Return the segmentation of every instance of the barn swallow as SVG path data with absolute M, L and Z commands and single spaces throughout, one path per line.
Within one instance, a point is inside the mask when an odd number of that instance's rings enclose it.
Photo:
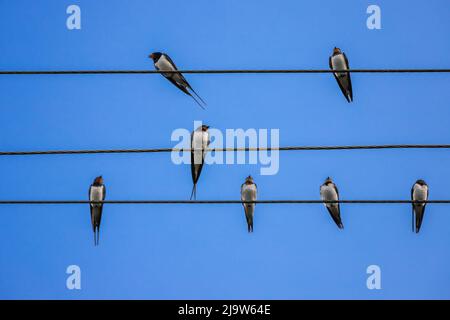
M 102 215 L 103 205 L 102 203 L 90 203 L 91 221 L 94 233 L 94 245 L 98 245 L 99 241 L 99 236 L 101 219 Z M 91 202 L 96 201 L 105 201 L 106 189 L 104 183 L 103 185 L 103 180 L 102 176 L 97 176 L 92 184 L 89 189 L 89 199 Z
M 256 201 L 257 197 L 257 186 L 254 182 L 252 177 L 248 176 L 245 181 L 241 186 L 241 201 Z M 248 233 L 253 232 L 253 222 L 255 203 L 243 203 L 246 218 L 248 227 Z
M 197 183 L 201 173 L 204 162 L 204 159 L 206 155 L 206 150 L 210 143 L 209 132 L 208 133 L 209 126 L 203 125 L 198 127 L 195 131 L 191 133 L 191 171 L 193 183 L 193 188 L 191 194 L 191 201 L 193 197 L 196 200 L 196 189 Z
M 349 103 L 353 101 L 352 87 L 350 73 L 344 72 L 337 72 L 333 73 L 338 84 L 342 92 Z M 349 65 L 348 60 L 345 54 L 339 48 L 335 47 L 332 56 L 329 57 L 329 65 L 331 70 L 347 70 L 350 68 Z
M 411 190 L 411 201 L 424 201 L 428 200 L 429 190 L 428 186 L 424 180 L 420 179 L 416 181 Z M 426 203 L 412 203 L 412 222 L 413 232 L 419 233 L 423 219 Z
M 162 75 L 178 88 L 186 94 L 192 97 L 195 102 L 203 109 L 205 109 L 206 103 L 203 100 L 194 90 L 187 81 L 181 73 L 162 73 Z M 148 56 L 153 60 L 155 68 L 159 71 L 174 71 L 178 70 L 175 64 L 167 54 L 159 52 L 154 52 Z M 193 96 L 190 91 L 194 94 Z M 201 103 L 198 101 L 200 99 Z
M 320 193 L 322 201 L 339 201 L 339 195 L 338 190 L 336 186 L 332 181 L 329 176 L 325 181 L 320 188 Z M 340 230 L 344 228 L 340 215 L 340 208 L 339 203 L 324 203 L 331 216 L 334 221 Z

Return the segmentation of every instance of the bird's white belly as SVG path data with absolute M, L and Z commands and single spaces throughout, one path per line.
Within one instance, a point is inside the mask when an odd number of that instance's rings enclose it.
M 90 197 L 90 201 L 101 201 L 103 200 L 103 196 L 102 187 L 93 187 L 91 188 Z M 92 204 L 95 205 L 99 205 L 97 204 Z
M 244 187 L 243 191 L 242 192 L 242 199 L 246 201 L 255 201 L 256 199 L 256 191 L 254 188 L 250 187 Z
M 333 70 L 340 70 L 345 69 L 347 68 L 343 54 L 339 54 L 332 57 L 332 64 Z
M 201 150 L 202 149 L 206 149 L 207 147 L 208 141 L 208 137 L 207 133 L 202 131 L 202 132 L 195 131 L 193 135 L 192 144 L 192 148 Z
M 335 190 L 330 186 L 325 186 L 327 187 L 322 187 L 322 200 L 330 201 L 334 201 L 338 200 L 338 196 Z M 329 205 L 328 203 L 327 205 Z
M 174 69 L 171 63 L 163 56 L 161 56 L 155 64 L 159 70 L 164 71 L 173 71 Z
M 205 155 L 205 151 L 204 151 L 207 147 L 207 143 L 208 137 L 206 133 L 202 131 L 202 132 L 195 131 L 193 135 L 192 144 L 191 146 L 194 151 L 194 164 L 201 164 L 203 161 Z
M 343 53 L 338 55 L 332 57 L 332 66 L 333 70 L 344 70 L 348 68 L 345 61 Z M 339 77 L 344 77 L 348 74 L 344 73 L 337 73 L 335 74 Z
M 416 185 L 413 192 L 413 199 L 416 200 L 421 200 L 419 201 L 427 200 L 427 188 L 423 186 L 418 186 Z

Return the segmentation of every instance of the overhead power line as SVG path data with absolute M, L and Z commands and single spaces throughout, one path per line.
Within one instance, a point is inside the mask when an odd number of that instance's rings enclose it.
M 100 201 L 78 200 L 0 200 L 0 205 L 12 205 L 27 204 L 34 205 L 57 204 L 127 204 L 254 204 L 326 204 L 330 203 L 351 204 L 410 204 L 414 203 L 418 204 L 422 203 L 441 204 L 450 204 L 450 200 L 429 200 L 425 201 L 401 200 L 343 200 L 333 201 L 311 200 L 262 200 L 252 201 L 230 200 L 149 200 L 110 200 Z
M 268 151 L 313 151 L 336 150 L 361 150 L 384 149 L 450 149 L 450 144 L 403 144 L 399 145 L 364 145 L 342 146 L 299 146 L 277 147 L 258 147 L 254 148 L 250 147 L 236 148 L 209 148 L 205 150 L 208 152 L 236 152 L 243 151 L 247 152 Z M 174 148 L 154 148 L 152 149 L 109 149 L 87 150 L 57 150 L 35 151 L 4 151 L 0 152 L 0 156 L 13 156 L 36 155 L 53 155 L 76 154 L 102 154 L 125 153 L 149 153 L 172 152 L 190 152 L 192 149 Z
M 214 70 L 185 70 L 169 71 L 147 70 L 39 70 L 33 71 L 29 70 L 25 71 L 0 71 L 0 75 L 51 75 L 84 74 L 159 74 L 164 73 L 169 74 L 173 73 L 196 74 L 274 74 L 293 73 L 302 74 L 321 73 L 333 73 L 337 70 L 323 69 L 245 69 L 241 70 L 235 69 L 216 69 Z M 446 68 L 440 69 L 426 68 L 428 69 L 410 69 L 343 69 L 338 72 L 364 73 L 450 73 L 450 69 Z

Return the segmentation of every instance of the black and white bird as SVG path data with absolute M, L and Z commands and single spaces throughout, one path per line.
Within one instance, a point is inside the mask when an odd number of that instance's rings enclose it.
M 186 94 L 192 97 L 195 102 L 203 109 L 205 109 L 206 104 L 201 97 L 197 94 L 184 77 L 181 73 L 162 73 L 162 75 L 178 88 Z M 154 52 L 148 56 L 153 60 L 155 68 L 159 71 L 174 71 L 178 70 L 176 66 L 172 60 L 167 54 L 159 52 Z
M 100 226 L 102 214 L 103 207 L 103 203 L 91 203 L 90 205 L 91 221 L 94 233 L 94 245 L 98 245 L 99 241 Z M 103 180 L 102 176 L 97 176 L 92 184 L 89 189 L 89 199 L 91 202 L 100 201 L 105 201 L 106 189 L 104 183 L 103 185 Z
M 353 101 L 353 97 L 351 80 L 350 73 L 344 72 L 333 72 L 334 76 L 342 92 L 349 103 Z M 347 70 L 350 68 L 349 65 L 348 60 L 345 54 L 339 48 L 335 47 L 332 56 L 329 57 L 329 65 L 331 70 L 337 70 L 335 71 L 343 70 Z
M 245 181 L 241 186 L 241 201 L 257 201 L 257 186 L 254 182 L 252 177 L 248 176 Z M 248 227 L 248 233 L 253 232 L 253 224 L 255 203 L 243 203 L 246 219 Z
M 191 201 L 194 197 L 194 201 L 196 198 L 196 191 L 197 183 L 199 179 L 203 166 L 208 146 L 209 146 L 210 142 L 209 131 L 208 133 L 209 126 L 205 125 L 200 125 L 195 131 L 191 133 L 191 171 L 193 183 L 193 188 L 191 194 Z
M 420 179 L 416 181 L 411 190 L 411 201 L 424 201 L 428 200 L 429 190 L 428 186 L 424 180 Z M 425 210 L 426 203 L 412 203 L 412 224 L 413 232 L 419 233 L 423 219 Z
M 336 186 L 333 182 L 329 176 L 325 181 L 320 188 L 320 193 L 322 201 L 339 201 L 339 194 L 338 190 Z M 340 230 L 344 228 L 341 218 L 340 213 L 340 208 L 339 203 L 324 203 L 332 218 Z

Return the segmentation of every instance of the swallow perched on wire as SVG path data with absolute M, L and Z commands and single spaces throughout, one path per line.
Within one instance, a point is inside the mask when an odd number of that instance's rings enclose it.
M 257 186 L 254 182 L 252 177 L 248 176 L 245 181 L 241 186 L 241 201 L 256 201 L 257 197 Z M 255 203 L 243 203 L 246 219 L 248 227 L 248 233 L 253 232 L 253 223 Z
M 334 76 L 342 92 L 349 103 L 353 101 L 353 97 L 351 80 L 350 73 L 344 72 L 333 72 Z M 335 47 L 332 56 L 329 57 L 329 65 L 331 70 L 337 70 L 335 71 L 343 70 L 347 70 L 350 68 L 349 65 L 348 60 L 345 54 L 339 48 Z
M 178 88 L 186 94 L 192 97 L 195 102 L 203 109 L 205 109 L 206 104 L 201 97 L 197 94 L 184 77 L 181 73 L 162 73 L 162 75 Z M 148 56 L 153 60 L 155 68 L 159 71 L 174 71 L 178 70 L 176 66 L 172 60 L 167 54 L 159 52 L 154 52 Z
M 339 195 L 338 190 L 336 186 L 333 182 L 329 176 L 325 181 L 320 188 L 320 193 L 322 201 L 339 201 Z M 332 218 L 340 230 L 344 228 L 341 218 L 340 213 L 340 208 L 339 203 L 324 203 Z
M 429 190 L 428 186 L 424 180 L 420 179 L 416 181 L 411 190 L 411 201 L 424 201 L 428 200 Z M 412 203 L 412 228 L 414 233 L 419 233 L 423 219 L 425 210 L 426 203 Z
M 193 183 L 193 188 L 191 194 L 191 201 L 194 197 L 194 201 L 196 198 L 196 191 L 197 183 L 201 173 L 207 151 L 206 150 L 210 143 L 210 139 L 208 130 L 210 126 L 204 125 L 200 125 L 195 131 L 191 133 L 191 171 Z
M 99 241 L 100 226 L 102 214 L 103 207 L 103 203 L 90 203 L 90 207 L 91 221 L 94 233 L 94 245 L 98 245 Z M 105 201 L 106 190 L 102 176 L 97 176 L 94 180 L 92 184 L 89 189 L 89 199 L 91 202 L 100 201 Z

